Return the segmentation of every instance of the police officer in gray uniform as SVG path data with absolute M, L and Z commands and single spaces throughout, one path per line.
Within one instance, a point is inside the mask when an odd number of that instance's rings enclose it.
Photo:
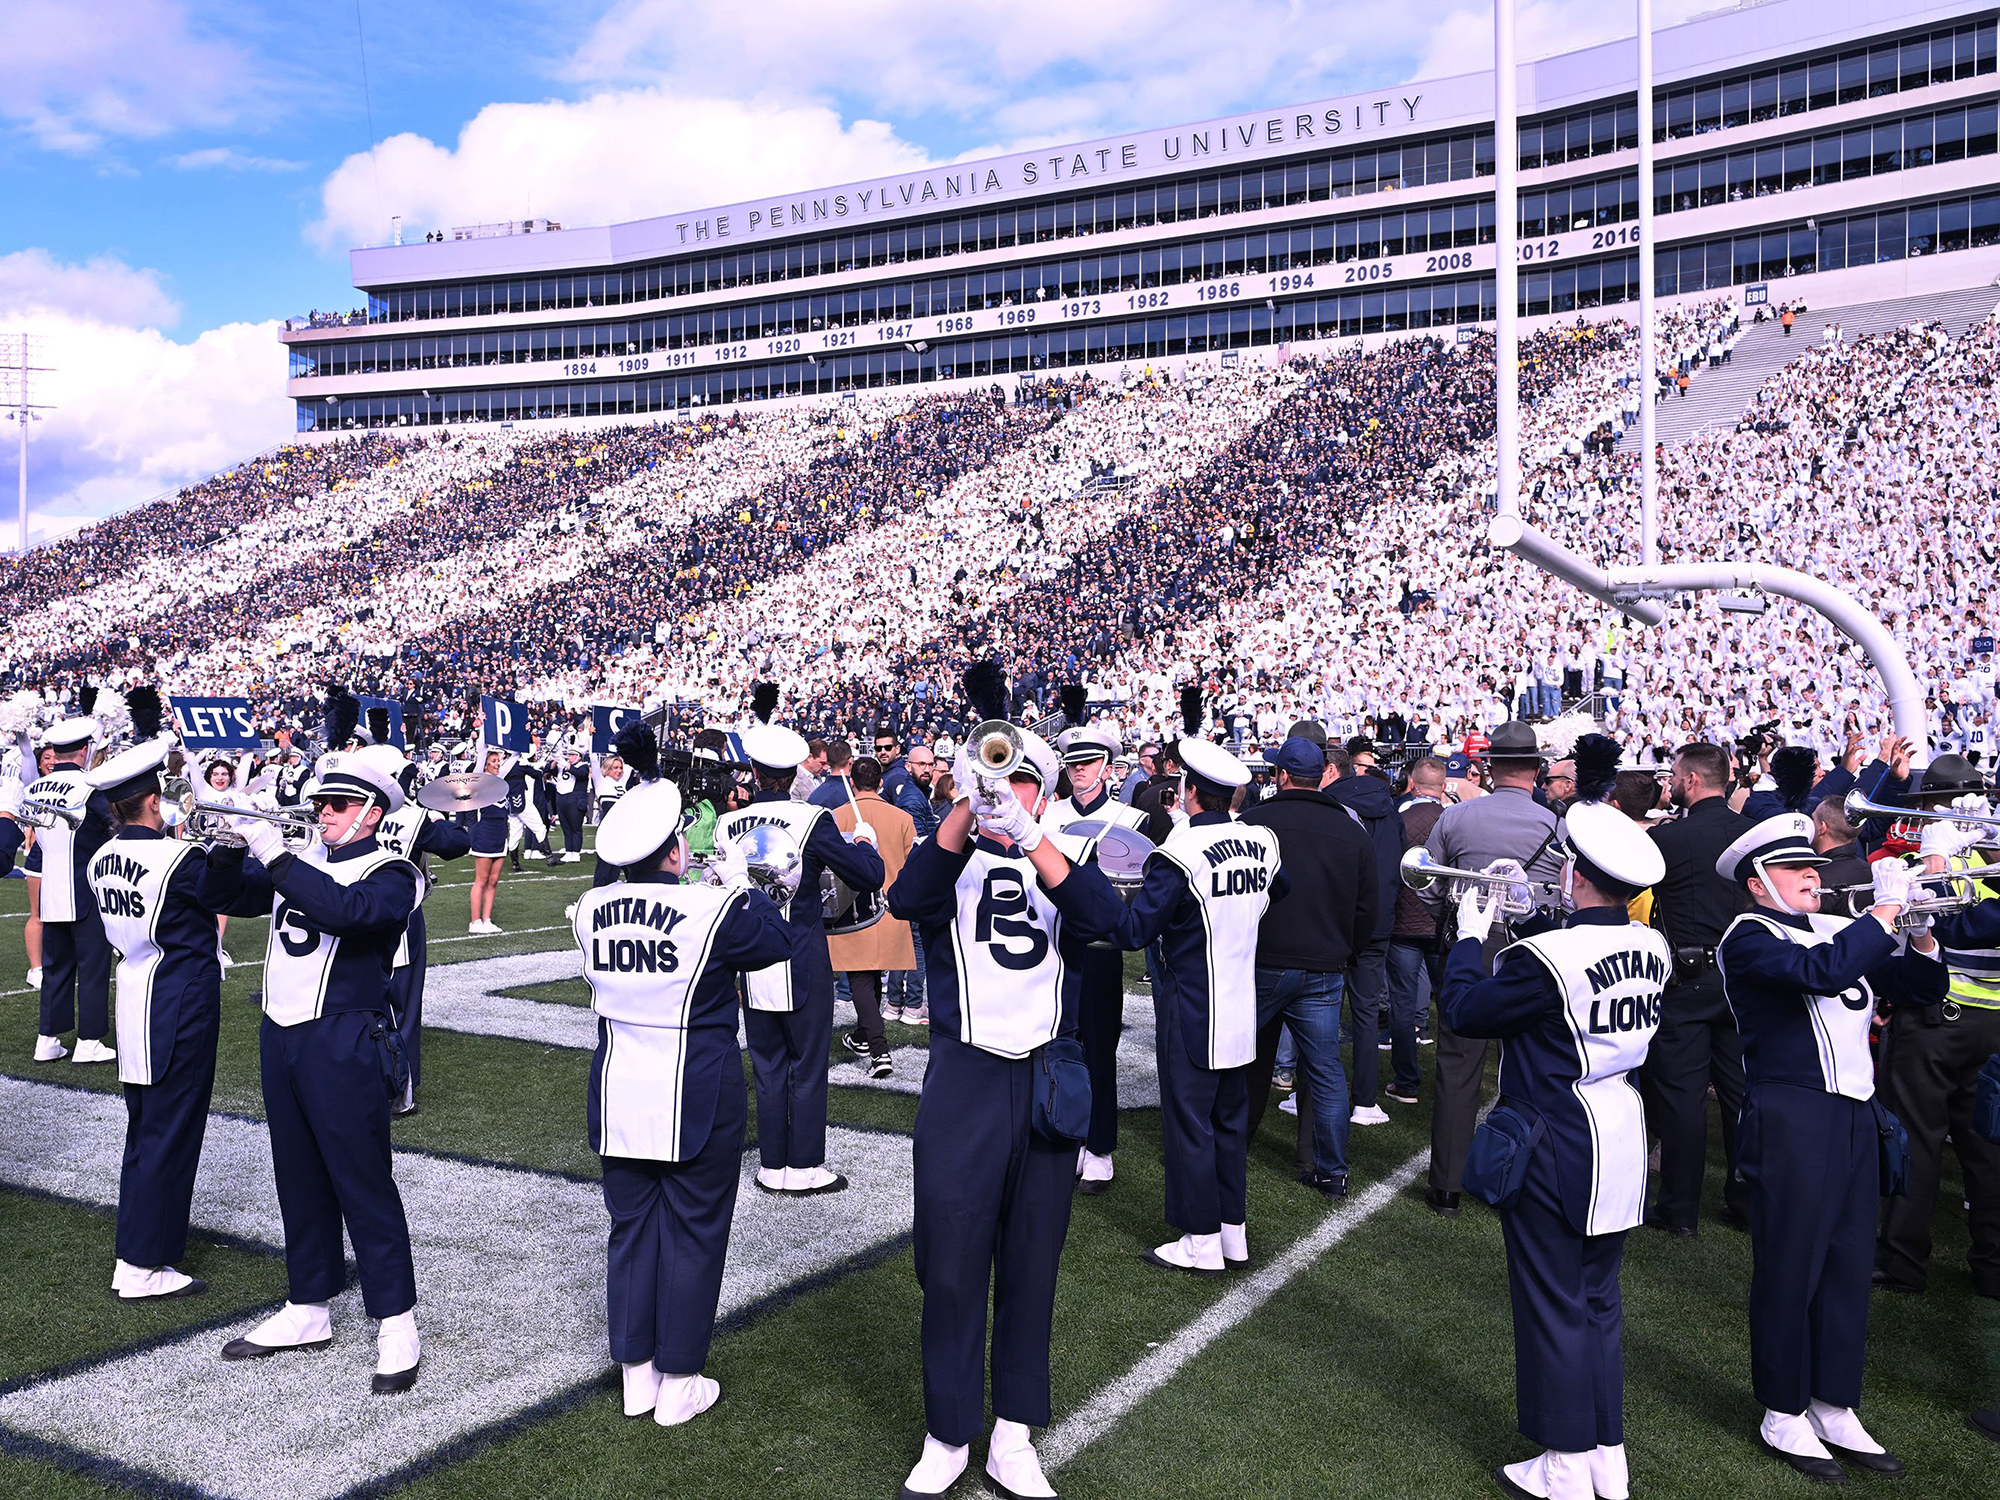
M 1434 860 L 1447 866 L 1479 870 L 1503 858 L 1520 863 L 1529 880 L 1554 884 L 1561 872 L 1560 824 L 1554 814 L 1534 800 L 1533 792 L 1542 756 L 1533 728 L 1520 721 L 1509 721 L 1494 732 L 1488 749 L 1494 788 L 1492 794 L 1447 808 L 1439 818 L 1426 847 Z M 1464 1168 L 1473 1133 L 1489 1042 L 1456 1034 L 1448 1024 L 1441 1023 L 1437 1039 L 1436 1083 L 1427 1202 L 1434 1211 L 1449 1218 L 1457 1216 Z M 1435 912 L 1443 910 L 1447 894 L 1441 882 L 1423 897 Z M 1518 934 L 1499 928 L 1488 942 L 1488 958 Z

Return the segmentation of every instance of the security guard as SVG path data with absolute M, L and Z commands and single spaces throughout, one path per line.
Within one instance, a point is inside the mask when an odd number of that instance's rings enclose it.
M 1186 736 L 1177 743 L 1189 816 L 1146 861 L 1143 884 L 1129 908 L 1118 911 L 1114 942 L 1134 951 L 1160 943 L 1154 993 L 1165 1172 L 1166 1217 L 1182 1237 L 1144 1253 L 1150 1264 L 1214 1277 L 1247 1261 L 1248 1070 L 1257 1052 L 1258 1012 L 1255 959 L 1259 926 L 1267 907 L 1287 892 L 1276 832 L 1236 822 L 1230 810 L 1236 790 L 1250 781 L 1250 771 L 1236 756 L 1207 740 Z
M 417 1114 L 421 1061 L 421 1025 L 428 957 L 427 926 L 423 905 L 435 884 L 430 872 L 430 858 L 449 860 L 463 857 L 471 850 L 471 828 L 417 802 L 414 797 L 420 767 L 392 745 L 381 743 L 355 753 L 396 780 L 405 796 L 404 806 L 378 824 L 376 838 L 381 847 L 411 862 L 418 874 L 417 903 L 410 914 L 402 944 L 398 948 L 392 971 L 390 992 L 391 1012 L 407 1063 L 409 1080 L 405 1095 L 392 1109 L 393 1119 Z
M 1494 732 L 1488 748 L 1493 784 L 1492 794 L 1446 808 L 1434 826 L 1426 847 L 1435 861 L 1461 869 L 1482 869 L 1502 858 L 1521 864 L 1528 880 L 1551 882 L 1560 876 L 1559 824 L 1554 814 L 1534 799 L 1542 755 L 1533 729 L 1521 721 L 1509 721 Z M 1436 1098 L 1433 1115 L 1427 1204 L 1440 1215 L 1455 1218 L 1459 1211 L 1461 1181 L 1475 1123 L 1488 1043 L 1483 1039 L 1457 1037 L 1445 1022 L 1437 1035 Z M 1437 887 L 1423 894 L 1433 911 L 1442 909 L 1445 891 Z
M 792 951 L 792 935 L 771 900 L 748 887 L 740 854 L 731 849 L 714 869 L 717 885 L 681 884 L 687 860 L 679 791 L 671 782 L 646 781 L 625 793 L 599 830 L 598 850 L 625 873 L 623 882 L 594 888 L 577 902 L 572 926 L 599 1021 L 588 1092 L 589 1144 L 601 1156 L 603 1192 L 610 1219 L 607 1290 L 611 1355 L 623 1367 L 624 1411 L 668 1427 L 691 1420 L 716 1402 L 720 1385 L 702 1374 L 710 1347 L 739 1179 L 748 1104 L 737 1036 L 736 974 L 782 962 Z
M 777 824 L 791 832 L 802 852 L 803 872 L 797 896 L 781 908 L 793 938 L 791 959 L 747 974 L 745 1024 L 758 1103 L 759 1186 L 770 1192 L 806 1195 L 844 1190 L 848 1180 L 825 1167 L 827 1068 L 833 1028 L 833 978 L 819 895 L 821 871 L 829 870 L 856 890 L 880 891 L 885 871 L 870 824 L 858 822 L 852 844 L 843 838 L 825 808 L 790 800 L 789 791 L 797 769 L 807 756 L 807 742 L 790 729 L 760 721 L 742 732 L 744 751 L 754 766 L 759 789 L 749 805 L 719 819 L 716 851 L 758 825 Z
M 1865 1430 L 1855 1410 L 1861 1397 L 1874 1225 L 1891 1150 L 1890 1118 L 1876 1100 L 1869 1031 L 1878 996 L 1916 1007 L 1941 1002 L 1949 982 L 1936 939 L 1925 932 L 1901 943 L 1896 928 L 1916 878 L 1910 868 L 1891 858 L 1874 863 L 1874 906 L 1858 920 L 1823 914 L 1811 819 L 1787 812 L 1756 823 L 1717 858 L 1717 871 L 1744 884 L 1754 904 L 1728 928 L 1715 955 L 1728 1003 L 1742 1037 L 1747 1090 L 1740 1128 L 1739 1167 L 1748 1185 L 1753 1260 L 1750 1305 L 1753 1390 L 1764 1408 L 1760 1445 L 1802 1474 L 1828 1483 L 1845 1480 L 1841 1459 L 1874 1474 L 1899 1475 L 1904 1467 Z
M 260 1040 L 263 1093 L 286 1243 L 289 1300 L 278 1312 L 222 1349 L 224 1359 L 260 1358 L 290 1347 L 325 1347 L 333 1337 L 328 1303 L 346 1285 L 343 1222 L 357 1262 L 365 1310 L 380 1321 L 373 1391 L 393 1395 L 415 1384 L 420 1358 L 414 1271 L 407 1224 L 392 1174 L 390 1107 L 408 1087 L 389 1000 L 393 960 L 417 903 L 418 875 L 410 861 L 382 847 L 375 836 L 382 817 L 402 808 L 402 789 L 396 779 L 355 752 L 332 752 L 320 757 L 304 795 L 318 813 L 319 839 L 303 853 L 293 854 L 272 822 L 241 817 L 226 819 L 254 858 L 220 845 L 210 853 L 211 868 L 233 893 L 231 915 L 271 915 Z
M 989 1490 L 1004 1497 L 1052 1497 L 1028 1432 L 1051 1421 L 1049 1357 L 1057 1273 L 1073 1195 L 1076 1139 L 1059 1135 L 1042 1109 L 1054 1077 L 1051 1043 L 1077 1030 L 1082 949 L 1121 915 L 1124 906 L 1095 867 L 1073 868 L 1036 820 L 1059 771 L 1055 749 L 1034 733 L 1022 730 L 1023 758 L 1005 784 L 989 785 L 961 750 L 952 773 L 961 795 L 933 838 L 915 845 L 888 897 L 890 914 L 913 922 L 922 934 L 931 1020 L 929 1063 L 914 1128 L 915 1264 L 923 1294 L 922 1343 L 927 1436 L 922 1456 L 899 1491 L 902 1500 L 942 1495 L 959 1479 L 985 1416 L 988 1294 L 992 1291 L 991 1391 L 994 1420 L 985 1470 Z
M 1656 1198 L 1646 1222 L 1680 1239 L 1696 1235 L 1707 1155 L 1708 1096 L 1712 1084 L 1718 1103 L 1726 1162 L 1723 1197 L 1725 1219 L 1739 1229 L 1747 1226 L 1748 1190 L 1736 1172 L 1738 1119 L 1744 1092 L 1741 1044 L 1726 1005 L 1713 957 L 1726 927 L 1748 904 L 1741 885 L 1716 873 L 1719 855 L 1752 826 L 1750 820 L 1728 807 L 1729 759 L 1721 747 L 1698 743 L 1683 746 L 1674 759 L 1668 794 L 1682 815 L 1651 830 L 1664 858 L 1665 872 L 1654 893 L 1651 923 L 1663 931 L 1674 958 L 1674 972 L 1663 1001 L 1662 1020 L 1641 1076 L 1650 1129 L 1660 1143 L 1660 1162 Z
M 1079 1035 L 1091 1081 L 1091 1127 L 1079 1159 L 1079 1192 L 1092 1196 L 1107 1192 L 1113 1179 L 1118 1119 L 1117 1050 L 1122 1030 L 1124 975 L 1122 955 L 1114 949 L 1094 947 L 1084 950 Z M 1060 833 L 1079 821 L 1099 821 L 1140 830 L 1147 820 L 1144 813 L 1114 798 L 1109 765 L 1120 744 L 1118 734 L 1104 725 L 1088 723 L 1069 735 L 1062 754 L 1072 794 L 1052 800 L 1042 820 L 1046 832 Z
M 207 1284 L 175 1268 L 186 1249 L 192 1198 L 215 1072 L 221 1009 L 218 916 L 227 899 L 210 880 L 206 848 L 167 836 L 160 809 L 160 775 L 174 742 L 158 736 L 158 714 L 146 719 L 137 690 L 132 696 L 136 730 L 149 738 L 89 772 L 89 783 L 109 802 L 117 831 L 94 856 L 87 876 L 108 941 L 119 956 L 116 972 L 119 1070 L 129 1120 L 119 1186 L 112 1286 L 122 1300 L 198 1295 Z
M 110 981 L 114 958 L 86 879 L 91 860 L 113 831 L 108 802 L 90 787 L 84 771 L 101 728 L 94 717 L 73 717 L 52 725 L 44 742 L 55 758 L 49 773 L 29 783 L 27 798 L 62 807 L 81 817 L 76 827 L 59 817 L 35 834 L 42 879 L 40 906 L 43 955 L 39 1031 L 33 1056 L 36 1062 L 56 1061 L 69 1054 L 60 1037 L 76 1025 L 75 1063 L 113 1061 L 117 1053 L 104 1042 L 110 1031 Z
M 1458 934 L 1441 986 L 1440 1013 L 1460 1036 L 1502 1037 L 1497 1117 L 1516 1119 L 1531 1130 L 1526 1166 L 1514 1201 L 1501 1204 L 1515 1333 L 1517 1418 L 1521 1432 L 1546 1450 L 1538 1457 L 1496 1469 L 1495 1480 L 1509 1496 L 1572 1500 L 1623 1500 L 1630 1494 L 1622 1422 L 1622 1319 L 1619 1272 L 1626 1232 L 1643 1217 L 1648 1150 L 1644 1111 L 1633 1077 L 1657 1028 L 1671 957 L 1662 934 L 1630 921 L 1625 903 L 1660 879 L 1664 863 L 1656 844 L 1615 808 L 1595 802 L 1573 805 L 1566 817 L 1562 889 L 1569 912 L 1565 928 L 1517 941 L 1501 951 L 1497 972 L 1488 977 L 1483 945 L 1499 906 L 1498 894 L 1470 887 L 1460 899 Z
M 1886 1200 L 1876 1248 L 1876 1283 L 1896 1291 L 1921 1292 L 1926 1283 L 1943 1147 L 1948 1135 L 1961 1166 L 1971 1242 L 1969 1256 L 1974 1291 L 1982 1297 L 2000 1298 L 2000 1146 L 1981 1137 L 1972 1125 L 1973 1098 L 1981 1068 L 2000 1045 L 2000 880 L 1976 886 L 1982 899 L 1962 912 L 1939 917 L 1934 926 L 1950 976 L 1948 995 L 1936 1006 L 1900 1005 L 1891 1019 L 1884 1047 L 1882 1082 L 1884 1101 L 1910 1133 L 1909 1192 Z M 1931 811 L 1957 805 L 1968 813 L 1987 814 L 1984 782 L 1967 758 L 1947 753 L 1933 761 L 1908 799 Z M 1970 847 L 1991 835 L 1991 826 L 1935 820 L 1925 822 L 1919 847 L 1930 874 L 1984 868 L 1985 860 Z

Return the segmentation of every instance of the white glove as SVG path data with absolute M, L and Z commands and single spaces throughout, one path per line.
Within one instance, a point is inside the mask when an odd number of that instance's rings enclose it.
M 1042 842 L 1043 830 L 1018 798 L 1008 794 L 998 799 L 999 805 L 979 820 L 982 831 L 1016 845 L 1025 853 L 1032 852 Z
M 1927 858 L 1935 856 L 1949 860 L 1983 840 L 1988 832 L 1985 828 L 1951 821 L 1940 820 L 1926 823 L 1920 838 L 1920 856 Z
M 225 816 L 224 823 L 244 840 L 249 853 L 268 867 L 280 855 L 287 852 L 282 833 L 278 825 L 263 819 Z
M 1471 938 L 1484 943 L 1489 936 L 1501 903 L 1501 893 L 1498 888 L 1472 884 L 1467 887 L 1458 900 L 1458 933 L 1460 940 Z
M 1870 866 L 1873 888 L 1872 907 L 1908 905 L 1915 882 L 1914 872 L 1899 859 L 1891 857 L 1877 860 Z
M 975 794 L 981 784 L 979 767 L 966 748 L 962 747 L 955 754 L 951 767 L 954 800 L 962 800 Z
M 870 824 L 865 821 L 858 821 L 852 835 L 855 842 L 865 843 L 873 847 L 879 847 L 879 839 L 877 833 Z
M 712 883 L 722 886 L 742 885 L 748 882 L 747 860 L 739 843 L 732 839 L 719 839 L 716 844 L 708 869 L 708 878 Z

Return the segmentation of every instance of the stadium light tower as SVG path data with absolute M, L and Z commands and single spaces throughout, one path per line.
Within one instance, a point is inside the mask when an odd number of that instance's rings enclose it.
M 30 376 L 36 373 L 54 373 L 50 367 L 36 364 L 35 360 L 44 358 L 45 341 L 41 336 L 23 333 L 0 336 L 0 406 L 7 407 L 6 418 L 19 423 L 18 552 L 25 557 L 29 547 L 29 519 L 27 479 L 28 423 L 43 419 L 41 414 L 54 408 L 31 401 Z

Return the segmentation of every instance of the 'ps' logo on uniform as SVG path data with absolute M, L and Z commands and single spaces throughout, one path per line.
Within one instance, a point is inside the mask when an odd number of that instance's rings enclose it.
M 1026 886 L 1017 871 L 998 867 L 987 873 L 976 910 L 975 939 L 986 946 L 994 962 L 1002 968 L 1017 971 L 1029 971 L 1041 965 L 1049 950 L 1048 934 L 1031 918 Z
M 309 929 L 302 915 L 288 905 L 281 903 L 272 919 L 272 930 L 286 953 L 295 958 L 302 958 L 311 954 L 319 947 L 321 935 Z

